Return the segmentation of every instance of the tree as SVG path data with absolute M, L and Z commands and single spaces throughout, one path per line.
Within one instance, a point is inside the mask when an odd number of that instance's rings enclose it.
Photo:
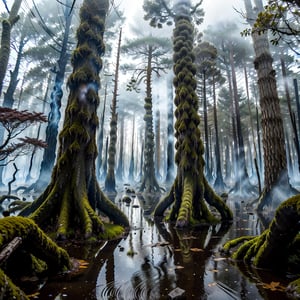
M 175 77 L 173 81 L 175 89 L 175 99 L 176 111 L 175 136 L 177 139 L 175 161 L 177 165 L 177 175 L 169 193 L 157 206 L 154 212 L 155 216 L 163 216 L 165 210 L 172 205 L 168 220 L 176 222 L 176 226 L 180 228 L 189 226 L 196 223 L 210 223 L 214 220 L 204 201 L 204 199 L 218 210 L 223 220 L 232 220 L 232 213 L 223 201 L 215 193 L 209 185 L 203 173 L 204 163 L 202 156 L 204 152 L 203 144 L 201 139 L 199 126 L 200 120 L 198 113 L 198 100 L 195 92 L 196 86 L 196 67 L 194 63 L 195 57 L 193 53 L 193 35 L 194 29 L 191 20 L 191 11 L 196 10 L 191 8 L 191 1 L 182 2 L 176 1 L 172 10 L 168 9 L 169 15 L 174 16 L 175 26 L 173 33 L 173 47 L 174 51 L 173 60 Z M 157 16 L 150 10 L 151 6 L 147 10 L 146 18 L 150 16 L 149 11 L 153 14 L 152 20 L 156 20 Z M 201 11 L 197 10 L 200 18 L 203 14 L 202 9 Z M 199 3 L 195 6 L 198 9 Z M 147 0 L 146 4 L 151 4 Z
M 29 215 L 42 228 L 47 228 L 52 231 L 56 230 L 58 238 L 65 238 L 73 235 L 86 238 L 106 231 L 104 224 L 94 210 L 97 209 L 104 214 L 112 221 L 117 224 L 128 226 L 128 221 L 126 217 L 102 192 L 97 182 L 95 170 L 95 160 L 97 155 L 96 136 L 96 129 L 98 125 L 98 119 L 96 111 L 99 104 L 98 90 L 100 85 L 99 73 L 102 68 L 101 56 L 104 52 L 103 34 L 105 29 L 105 20 L 109 4 L 107 0 L 84 0 L 80 10 L 80 24 L 77 31 L 77 46 L 72 56 L 73 71 L 68 80 L 68 84 L 70 92 L 65 113 L 63 128 L 59 136 L 60 143 L 57 162 L 52 173 L 52 180 L 43 193 L 28 207 L 21 211 L 21 215 Z
M 124 142 L 125 130 L 124 121 L 125 117 L 123 116 L 121 116 L 120 124 L 121 124 L 119 131 L 120 135 L 120 141 L 119 145 L 120 145 L 119 151 L 118 166 L 116 172 L 116 177 L 121 181 L 123 180 L 124 164 L 123 165 L 124 155 Z
M 15 160 L 20 155 L 28 154 L 32 148 L 37 147 L 45 148 L 47 146 L 45 142 L 37 139 L 28 137 L 22 138 L 18 138 L 19 142 L 15 142 L 15 138 L 20 135 L 23 131 L 31 125 L 37 123 L 42 122 L 46 122 L 47 118 L 43 114 L 34 112 L 22 111 L 18 111 L 14 109 L 4 107 L 0 107 L 0 123 L 6 131 L 6 135 L 3 142 L 0 146 L 0 166 L 2 161 L 5 161 L 8 157 L 12 157 L 10 161 L 4 163 L 5 166 L 11 161 Z
M 155 145 L 154 141 L 153 120 L 152 89 L 152 75 L 154 72 L 157 76 L 169 66 L 168 53 L 169 55 L 170 45 L 169 40 L 162 38 L 155 37 L 151 35 L 146 37 L 136 39 L 127 43 L 123 48 L 127 53 L 132 55 L 135 58 L 141 58 L 147 63 L 142 63 L 138 68 L 134 68 L 135 73 L 128 87 L 130 89 L 137 89 L 138 85 L 144 80 L 146 84 L 146 94 L 144 107 L 145 111 L 144 119 L 145 123 L 144 164 L 144 172 L 142 182 L 140 187 L 140 191 L 153 192 L 159 192 L 160 188 L 155 177 L 154 154 L 154 149 Z
M 195 48 L 195 62 L 197 69 L 197 74 L 200 78 L 201 82 L 203 103 L 204 130 L 205 145 L 205 174 L 208 181 L 211 182 L 212 180 L 212 171 L 210 163 L 210 151 L 209 142 L 208 125 L 207 102 L 207 79 L 212 75 L 212 71 L 217 55 L 217 49 L 212 45 L 207 42 L 200 42 Z
M 64 11 L 64 19 L 65 23 L 64 26 L 64 30 L 62 38 L 62 43 L 58 42 L 59 52 L 59 57 L 57 61 L 57 68 L 56 66 L 52 69 L 55 74 L 54 84 L 53 89 L 51 93 L 50 110 L 48 117 L 48 122 L 46 130 L 46 141 L 48 145 L 44 152 L 39 175 L 37 182 L 34 183 L 31 188 L 38 190 L 46 186 L 50 179 L 51 172 L 55 162 L 58 131 L 58 128 L 61 115 L 60 111 L 63 94 L 62 86 L 63 86 L 66 68 L 69 61 L 70 54 L 69 53 L 69 48 L 70 30 L 73 13 L 72 12 L 72 8 L 70 8 L 71 0 L 67 0 L 66 5 Z
M 1 97 L 3 87 L 3 83 L 4 79 L 7 69 L 10 53 L 11 35 L 11 31 L 13 27 L 19 19 L 19 15 L 18 14 L 22 1 L 23 0 L 15 0 L 9 12 L 9 14 L 8 18 L 3 20 L 2 23 L 1 45 L 0 52 L 0 95 Z
M 216 85 L 217 83 L 222 84 L 224 83 L 224 79 L 221 74 L 219 69 L 217 69 L 215 65 L 212 71 L 212 79 L 213 99 L 214 103 L 213 104 L 214 121 L 215 135 L 215 145 L 216 167 L 216 177 L 214 183 L 214 187 L 217 192 L 224 192 L 226 187 L 226 186 L 223 179 L 221 163 L 221 157 L 219 133 L 219 125 L 217 113 L 217 104 L 216 89 Z
M 168 112 L 167 117 L 168 121 L 167 126 L 167 134 L 168 138 L 167 147 L 167 168 L 166 181 L 167 183 L 171 183 L 174 179 L 174 126 L 173 122 L 174 124 L 173 99 L 173 84 L 170 82 L 168 85 L 168 92 L 169 90 L 168 97 L 168 106 L 167 110 Z
M 107 84 L 105 87 L 104 96 L 104 100 L 102 112 L 100 117 L 98 137 L 97 139 L 98 151 L 98 155 L 96 167 L 96 173 L 99 180 L 101 177 L 101 169 L 102 165 L 103 145 L 104 129 L 105 111 L 106 107 L 107 91 Z
M 253 15 L 251 18 L 252 27 L 244 30 L 243 33 L 245 35 L 250 35 L 256 33 L 260 35 L 265 33 L 269 30 L 272 34 L 272 38 L 270 41 L 272 44 L 277 45 L 281 42 L 285 43 L 295 52 L 299 54 L 297 48 L 299 41 L 299 32 L 300 34 L 299 26 L 300 20 L 298 11 L 300 7 L 300 3 L 299 0 L 268 0 L 267 5 L 264 6 L 264 9 L 259 11 L 257 15 Z M 254 4 L 258 7 L 262 7 L 260 1 Z M 249 19 L 248 12 L 246 17 Z
M 280 108 L 275 75 L 272 65 L 272 57 L 269 48 L 267 33 L 260 34 L 253 32 L 252 37 L 255 56 L 254 65 L 257 73 L 259 89 L 261 111 L 262 115 L 261 120 L 264 150 L 264 187 L 259 199 L 258 210 L 262 210 L 264 206 L 270 204 L 272 200 L 274 201 L 282 200 L 275 189 L 277 187 L 291 196 L 295 192 L 290 185 L 288 177 L 283 124 Z M 247 20 L 252 27 L 255 19 L 255 12 L 250 2 L 245 0 L 245 4 L 247 16 Z M 256 4 L 258 12 L 263 10 L 262 0 L 257 0 Z
M 118 45 L 116 63 L 114 83 L 114 87 L 111 108 L 110 134 L 110 136 L 108 157 L 108 171 L 106 175 L 105 184 L 105 192 L 112 192 L 116 193 L 115 172 L 116 147 L 117 139 L 117 133 L 118 115 L 116 111 L 117 109 L 118 86 L 119 74 L 120 55 L 121 49 L 122 29 L 120 29 Z

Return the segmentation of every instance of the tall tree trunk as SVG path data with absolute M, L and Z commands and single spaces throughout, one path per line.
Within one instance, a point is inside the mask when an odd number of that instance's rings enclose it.
M 291 99 L 289 90 L 288 81 L 287 75 L 285 62 L 283 57 L 283 53 L 282 53 L 280 58 L 282 73 L 284 83 L 284 87 L 286 98 L 287 103 L 288 105 L 288 109 L 290 117 L 293 133 L 294 137 L 293 139 L 297 155 L 298 169 L 300 172 L 300 149 L 299 138 L 297 130 L 296 117 L 294 111 L 292 110 L 291 103 Z
M 236 127 L 237 131 L 238 151 L 237 171 L 237 175 L 235 185 L 233 189 L 236 193 L 242 194 L 250 189 L 251 189 L 251 185 L 249 181 L 249 178 L 246 166 L 245 151 L 242 130 L 242 126 L 241 121 L 239 104 L 238 97 L 238 92 L 236 74 L 233 55 L 233 46 L 231 46 L 230 51 L 230 62 L 232 79 L 233 95 Z
M 295 79 L 297 78 L 293 79 L 294 90 L 295 94 L 296 104 L 297 110 L 298 126 L 298 133 L 300 130 L 300 105 L 299 92 L 297 79 Z
M 160 140 L 161 136 L 160 131 L 160 111 L 158 110 L 156 110 L 155 127 L 155 164 L 156 178 L 160 179 L 161 177 L 160 171 L 161 165 L 161 147 Z
M 16 62 L 15 63 L 14 70 L 10 72 L 10 80 L 9 85 L 5 93 L 4 92 L 4 97 L 3 106 L 6 107 L 12 108 L 15 100 L 14 98 L 14 94 L 17 87 L 19 81 L 18 77 L 22 58 L 23 56 L 23 50 L 26 43 L 26 37 L 23 32 L 22 32 L 18 49 L 17 54 Z
M 1 49 L 0 47 L 0 96 L 1 96 L 5 77 L 7 69 L 10 53 L 11 36 L 11 32 L 12 28 L 14 25 L 19 19 L 19 18 L 18 14 L 21 6 L 22 0 L 15 0 L 11 8 L 8 19 L 4 19 L 2 22 Z
M 97 158 L 96 173 L 99 180 L 101 177 L 102 158 L 103 156 L 103 146 L 104 128 L 105 113 L 107 94 L 107 84 L 105 87 L 104 97 L 104 101 L 102 113 L 100 118 L 100 122 L 98 136 L 97 140 L 98 150 L 98 156 Z
M 4 19 L 2 22 L 1 44 L 0 49 L 0 97 L 1 97 L 3 86 L 8 64 L 10 54 L 11 34 L 11 30 L 14 25 L 19 19 L 18 13 L 22 2 L 22 0 L 15 0 L 10 11 L 8 19 Z M 3 175 L 4 167 L 0 165 L 0 185 L 3 185 Z M 1 145 L 4 137 L 4 129 L 0 127 L 0 143 Z
M 109 141 L 109 137 L 107 136 L 106 138 L 105 151 L 103 163 L 102 168 L 103 170 L 101 178 L 105 179 L 107 174 L 108 157 L 108 149 Z
M 59 137 L 60 144 L 57 162 L 52 173 L 52 180 L 44 192 L 28 207 L 21 212 L 23 216 L 31 212 L 30 216 L 40 227 L 57 230 L 58 239 L 70 236 L 72 232 L 80 238 L 98 234 L 106 230 L 102 221 L 95 211 L 96 208 L 114 222 L 125 226 L 129 225 L 126 217 L 101 191 L 96 178 L 95 163 L 97 154 L 96 137 L 96 129 L 98 125 L 97 109 L 100 103 L 98 92 L 100 85 L 99 73 L 102 68 L 102 57 L 105 48 L 103 38 L 105 27 L 105 21 L 110 1 L 104 0 L 84 0 L 80 12 L 80 23 L 77 33 L 78 43 L 72 57 L 73 71 L 68 80 L 68 84 L 70 92 L 66 109 L 63 127 Z
M 290 142 L 287 134 L 286 137 L 286 148 L 287 162 L 287 166 L 290 179 L 291 178 L 293 177 L 294 170 L 293 165 L 291 151 Z
M 247 103 L 250 121 L 251 131 L 252 139 L 254 150 L 254 162 L 256 173 L 257 178 L 258 182 L 258 191 L 260 195 L 261 193 L 261 181 L 260 170 L 258 164 L 258 157 L 256 145 L 255 140 L 254 130 L 254 126 L 252 116 L 250 104 L 250 100 L 249 89 L 248 78 L 246 65 L 244 65 L 244 70 L 245 80 L 247 99 Z M 250 141 L 249 142 L 249 149 L 251 155 Z M 257 137 L 259 143 L 259 134 Z M 251 162 L 252 164 L 252 160 L 251 158 Z
M 34 155 L 35 157 L 36 152 L 38 149 L 38 147 L 34 147 L 34 148 L 31 154 L 29 166 L 28 170 L 28 174 L 27 174 L 25 182 L 27 183 L 28 182 L 32 179 L 31 174 L 32 169 L 33 165 Z M 44 114 L 46 101 L 48 97 L 49 88 L 51 80 L 51 76 L 49 75 L 48 77 L 45 94 L 43 100 L 43 109 L 42 111 Z M 41 125 L 40 123 L 38 129 L 37 133 L 37 137 L 35 138 L 39 139 L 41 127 Z
M 56 156 L 57 140 L 59 123 L 61 116 L 60 110 L 61 106 L 61 102 L 63 95 L 62 84 L 63 86 L 64 81 L 66 66 L 69 60 L 68 47 L 69 35 L 73 13 L 73 10 L 70 10 L 72 0 L 67 0 L 67 3 L 65 7 L 64 17 L 65 19 L 65 30 L 62 42 L 60 54 L 59 58 L 57 62 L 58 69 L 54 68 L 55 77 L 53 90 L 51 91 L 50 110 L 48 117 L 48 124 L 46 130 L 46 142 L 48 146 L 44 149 L 43 158 L 41 164 L 39 176 L 37 181 L 31 186 L 36 190 L 41 190 L 49 183 L 52 170 L 55 162 Z
M 214 104 L 213 108 L 214 118 L 215 138 L 216 142 L 215 148 L 216 166 L 216 178 L 214 183 L 214 187 L 216 191 L 220 193 L 225 191 L 225 184 L 223 180 L 222 170 L 221 165 L 221 156 L 219 138 L 218 122 L 217 111 L 216 86 L 215 88 L 215 76 L 213 76 L 213 96 Z
M 167 129 L 167 169 L 166 182 L 169 183 L 174 179 L 174 127 L 173 123 L 174 118 L 173 105 L 173 86 L 171 85 L 169 89 L 168 98 L 168 109 L 167 118 L 168 122 Z
M 120 29 L 117 53 L 115 73 L 114 82 L 114 88 L 112 101 L 111 108 L 110 134 L 109 152 L 108 165 L 108 170 L 107 175 L 105 181 L 105 191 L 110 192 L 116 192 L 115 173 L 116 146 L 117 142 L 117 130 L 118 120 L 117 107 L 118 87 L 119 73 L 120 55 L 121 45 L 122 33 L 122 29 Z
M 145 114 L 144 118 L 145 124 L 145 137 L 144 160 L 144 172 L 140 190 L 142 192 L 144 191 L 149 193 L 154 192 L 159 192 L 160 189 L 155 176 L 154 155 L 154 149 L 155 145 L 154 143 L 153 120 L 152 95 L 152 62 L 153 48 L 150 44 L 148 51 L 147 73 L 146 78 L 146 95 L 144 109 L 145 107 Z
M 211 168 L 212 168 L 210 161 L 210 152 L 211 150 L 209 144 L 208 122 L 207 111 L 207 106 L 206 87 L 206 75 L 205 71 L 202 72 L 203 78 L 203 109 L 204 123 L 204 127 L 205 147 L 205 163 L 206 161 L 205 168 L 205 172 L 206 178 L 210 183 L 212 180 L 212 172 Z
M 273 192 L 276 185 L 285 193 L 285 197 L 294 193 L 289 183 L 287 168 L 287 162 L 285 148 L 285 144 L 283 124 L 276 84 L 275 72 L 272 66 L 273 60 L 270 53 L 267 33 L 258 34 L 255 30 L 252 35 L 255 56 L 254 65 L 257 72 L 262 118 L 261 122 L 263 138 L 264 152 L 264 188 L 259 200 L 258 210 L 262 210 L 264 206 L 268 204 L 273 200 L 281 201 L 284 199 L 279 199 L 281 193 Z M 258 12 L 263 11 L 263 5 L 261 0 L 255 0 L 256 9 L 253 8 L 250 0 L 244 0 L 246 9 L 248 23 L 252 26 Z
M 144 161 L 143 163 L 144 155 L 144 142 L 143 140 L 142 145 L 140 159 L 140 171 L 139 176 L 141 181 L 143 177 L 143 169 Z
M 229 142 L 227 137 L 226 137 L 224 142 L 225 144 L 225 180 L 226 182 L 230 180 L 231 176 L 232 170 L 231 166 L 233 163 L 231 159 L 230 158 L 230 147 Z M 230 163 L 231 161 L 231 164 Z
M 132 124 L 133 131 L 132 135 L 131 152 L 129 167 L 129 171 L 128 178 L 132 183 L 134 180 L 134 144 L 135 128 L 135 116 L 133 119 L 133 126 Z
M 233 136 L 232 145 L 233 156 L 232 165 L 233 165 L 234 183 L 237 179 L 238 169 L 237 163 L 238 165 L 238 145 L 237 130 L 235 113 L 234 104 L 234 99 L 232 83 L 232 79 L 230 69 L 230 63 L 224 56 L 223 58 L 225 65 L 226 74 L 229 88 L 230 102 L 231 119 L 232 131 L 232 138 Z M 225 47 L 223 44 L 223 51 L 225 51 Z
M 120 132 L 120 145 L 119 154 L 118 165 L 116 173 L 116 177 L 121 181 L 123 180 L 123 176 L 124 164 L 123 162 L 124 158 L 123 151 L 124 153 L 124 137 L 125 133 L 124 122 L 124 115 L 121 119 L 121 124 L 119 132 Z
M 194 31 L 190 16 L 190 1 L 181 2 L 177 1 L 174 5 L 175 17 L 175 28 L 173 32 L 174 66 L 173 70 L 175 74 L 174 83 L 175 89 L 176 121 L 175 126 L 176 148 L 177 150 L 175 158 L 177 165 L 177 175 L 174 183 L 168 195 L 158 205 L 155 210 L 155 216 L 163 216 L 165 210 L 170 206 L 172 207 L 169 215 L 168 220 L 176 222 L 176 226 L 181 228 L 189 226 L 196 223 L 208 223 L 212 222 L 212 216 L 209 211 L 204 199 L 218 210 L 223 220 L 232 219 L 232 215 L 229 209 L 219 196 L 217 196 L 209 185 L 203 174 L 204 168 L 204 163 L 203 158 L 204 150 L 203 143 L 201 139 L 199 126 L 200 120 L 198 113 L 198 99 L 195 91 L 197 82 L 195 77 L 196 73 L 196 67 L 194 63 L 193 45 Z

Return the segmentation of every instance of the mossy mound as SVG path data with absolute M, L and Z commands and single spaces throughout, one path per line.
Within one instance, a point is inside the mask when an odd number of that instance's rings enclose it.
M 52 274 L 69 269 L 71 266 L 69 255 L 65 250 L 59 247 L 30 219 L 21 217 L 7 217 L 0 220 L 0 247 L 1 249 L 10 244 L 15 237 L 19 237 L 22 239 L 20 244 L 17 248 L 13 250 L 11 255 L 6 258 L 1 260 L 0 279 L 0 299 L 28 299 L 24 292 L 17 287 L 9 277 L 12 276 L 17 277 L 24 274 L 28 275 L 33 274 L 43 273 Z

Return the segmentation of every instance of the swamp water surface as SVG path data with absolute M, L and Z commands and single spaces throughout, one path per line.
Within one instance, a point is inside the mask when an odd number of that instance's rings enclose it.
M 83 247 L 79 245 L 72 245 L 68 250 L 72 257 L 89 261 L 88 267 L 77 277 L 72 279 L 64 278 L 49 279 L 33 299 L 70 299 L 74 300 L 81 299 L 120 299 L 128 300 L 159 299 L 170 299 L 168 295 L 177 288 L 184 290 L 186 299 L 210 299 L 214 300 L 239 299 L 264 299 L 281 300 L 288 299 L 283 291 L 287 283 L 286 274 L 278 274 L 250 268 L 232 262 L 221 255 L 218 250 L 225 241 L 243 235 L 256 235 L 261 233 L 260 221 L 254 213 L 247 211 L 243 204 L 230 199 L 229 204 L 235 215 L 234 222 L 230 225 L 219 225 L 188 231 L 176 230 L 166 223 L 162 222 L 154 222 L 148 213 L 153 205 L 152 201 L 133 195 L 131 204 L 126 204 L 120 201 L 116 200 L 120 207 L 127 215 L 130 221 L 131 229 L 126 237 L 105 243 L 97 249 Z

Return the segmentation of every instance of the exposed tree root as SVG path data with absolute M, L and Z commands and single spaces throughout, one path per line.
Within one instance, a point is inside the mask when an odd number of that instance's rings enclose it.
M 57 231 L 57 239 L 64 239 L 73 235 L 81 235 L 87 238 L 94 234 L 96 235 L 103 232 L 104 228 L 102 220 L 96 213 L 94 209 L 96 208 L 107 216 L 113 223 L 127 227 L 129 224 L 126 217 L 101 191 L 98 185 L 96 183 L 96 191 L 88 194 L 84 188 L 80 189 L 69 186 L 65 186 L 63 190 L 56 185 L 49 186 L 39 198 L 23 210 L 19 215 L 26 216 L 30 215 L 30 217 L 46 231 Z M 80 232 L 74 232 L 74 228 L 78 230 L 80 227 Z M 52 219 L 48 219 L 50 215 Z
M 287 173 L 288 172 L 283 172 L 279 177 L 277 181 L 275 182 L 270 190 L 267 190 L 265 187 L 262 192 L 262 193 L 259 198 L 255 201 L 250 204 L 252 205 L 256 203 L 257 203 L 257 210 L 261 212 L 264 208 L 264 207 L 272 204 L 277 205 L 283 201 L 283 200 L 293 196 L 299 193 L 299 191 L 292 187 L 290 183 L 289 184 L 289 179 Z
M 222 221 L 228 220 L 232 220 L 232 214 L 226 204 L 212 189 L 205 178 L 202 178 L 203 182 L 203 185 L 196 183 L 194 179 L 190 175 L 184 179 L 183 189 L 182 193 L 179 189 L 178 185 L 178 181 L 177 177 L 169 193 L 157 206 L 153 215 L 162 217 L 166 209 L 172 205 L 172 207 L 167 219 L 176 222 L 176 226 L 180 228 L 204 223 L 213 223 L 217 221 L 210 212 L 204 201 L 204 198 L 208 204 L 216 208 L 220 214 Z
M 291 250 L 291 246 L 299 234 L 300 228 L 300 194 L 287 200 L 280 205 L 276 211 L 275 216 L 268 229 L 263 232 L 260 236 L 252 237 L 242 237 L 232 241 L 227 242 L 222 248 L 227 251 L 231 248 L 243 242 L 245 242 L 233 252 L 232 257 L 237 260 L 243 260 L 247 263 L 252 262 L 256 267 L 265 268 L 278 268 L 280 269 L 288 267 L 289 261 L 289 257 L 292 255 L 299 255 L 299 252 L 295 254 Z

